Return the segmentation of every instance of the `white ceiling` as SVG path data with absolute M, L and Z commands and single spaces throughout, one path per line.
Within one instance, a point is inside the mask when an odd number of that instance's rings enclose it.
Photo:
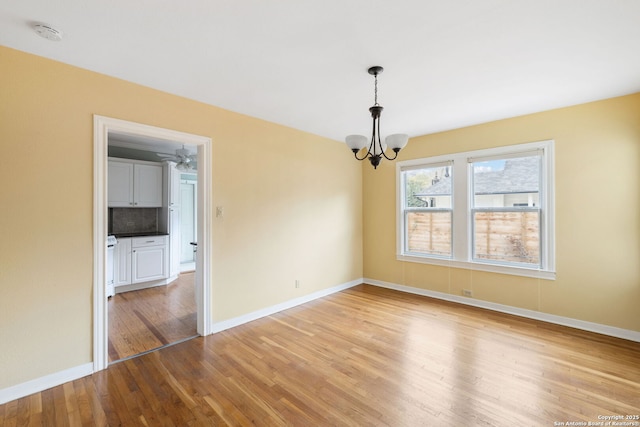
M 379 79 L 379 103 L 385 107 L 382 117 L 382 135 L 403 132 L 413 136 L 640 91 L 640 0 L 353 0 L 187 0 L 0 0 L 0 44 L 245 114 L 338 140 L 351 133 L 370 134 L 369 108 L 373 103 L 373 78 L 366 71 L 372 64 L 386 67 Z M 48 23 L 64 33 L 63 41 L 53 42 L 40 37 L 31 29 L 34 22 Z

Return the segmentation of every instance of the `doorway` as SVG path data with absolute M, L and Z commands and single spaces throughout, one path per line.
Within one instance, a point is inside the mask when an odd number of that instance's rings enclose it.
M 198 248 L 194 262 L 197 267 L 193 276 L 197 315 L 197 335 L 207 335 L 211 332 L 210 321 L 210 264 L 211 242 L 210 235 L 211 213 L 209 207 L 211 203 L 211 171 L 210 164 L 211 138 L 95 115 L 94 120 L 94 315 L 94 372 L 106 368 L 109 362 L 108 351 L 108 303 L 105 290 L 106 284 L 106 240 L 108 229 L 107 186 L 107 166 L 109 134 L 115 133 L 143 141 L 151 139 L 160 143 L 173 144 L 178 143 L 197 147 L 197 163 L 198 161 L 195 219 Z

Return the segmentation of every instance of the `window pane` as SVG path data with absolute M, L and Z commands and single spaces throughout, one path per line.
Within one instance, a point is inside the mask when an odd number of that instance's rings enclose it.
M 540 215 L 538 211 L 483 212 L 474 212 L 474 258 L 504 262 L 513 262 L 530 264 L 534 266 L 540 264 Z
M 407 212 L 406 220 L 407 234 L 406 243 L 408 252 L 445 256 L 451 256 L 451 240 L 452 220 L 451 211 L 437 211 Z
M 436 167 L 428 167 L 404 171 L 404 191 L 405 197 L 404 204 L 404 208 L 419 207 L 444 208 L 451 208 L 452 175 L 450 166 L 440 166 Z
M 474 206 L 478 208 L 539 206 L 540 170 L 540 156 L 528 156 L 525 157 L 476 162 L 473 163 L 473 178 Z

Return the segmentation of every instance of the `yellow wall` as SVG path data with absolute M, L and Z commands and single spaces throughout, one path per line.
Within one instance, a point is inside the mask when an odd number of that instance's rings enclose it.
M 212 160 L 213 177 L 212 206 L 224 206 L 225 218 L 213 220 L 212 291 L 213 321 L 221 321 L 362 277 L 362 173 L 360 164 L 352 160 L 344 144 L 20 52 L 0 47 L 0 199 L 3 207 L 0 216 L 0 389 L 91 362 L 92 358 L 92 322 L 93 114 L 101 115 L 211 137 L 213 141 Z M 301 288 L 293 287 L 296 279 L 300 280 Z
M 111 117 L 212 137 L 213 206 L 224 206 L 225 218 L 213 220 L 212 289 L 213 322 L 222 321 L 364 276 L 374 279 L 459 295 L 462 288 L 470 288 L 479 299 L 640 331 L 640 197 L 640 94 L 531 115 L 412 139 L 400 156 L 401 160 L 548 139 L 556 140 L 556 171 L 557 281 L 549 281 L 402 262 L 395 260 L 395 163 L 385 162 L 375 172 L 366 164 L 355 162 L 343 144 L 20 52 L 0 47 L 0 203 L 0 389 L 92 361 L 92 258 L 93 114 Z M 294 289 L 294 280 L 301 280 L 301 289 Z
M 463 287 L 472 290 L 475 298 L 483 300 L 636 331 L 640 329 L 640 94 L 626 96 L 414 138 L 399 156 L 400 160 L 412 159 L 500 146 L 551 139 L 555 140 L 556 202 L 556 246 L 557 280 L 549 281 L 453 268 L 396 261 L 395 163 L 386 162 L 375 172 L 368 166 L 364 172 L 364 251 L 365 277 L 388 282 L 461 296 Z

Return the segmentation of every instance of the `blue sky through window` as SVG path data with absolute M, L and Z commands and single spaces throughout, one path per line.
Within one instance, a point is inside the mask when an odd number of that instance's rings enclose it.
M 505 160 L 490 160 L 492 161 L 476 162 L 473 165 L 474 169 L 474 173 L 477 173 L 493 171 L 499 171 L 504 169 L 505 164 Z

